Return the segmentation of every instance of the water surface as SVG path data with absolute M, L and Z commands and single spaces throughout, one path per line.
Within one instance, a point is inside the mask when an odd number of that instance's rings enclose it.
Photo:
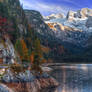
M 60 84 L 60 86 L 58 88 L 54 89 L 49 89 L 42 92 L 92 92 L 92 64 L 71 64 L 69 65 L 55 66 L 52 67 L 54 70 L 50 73 L 52 77 L 53 76 Z

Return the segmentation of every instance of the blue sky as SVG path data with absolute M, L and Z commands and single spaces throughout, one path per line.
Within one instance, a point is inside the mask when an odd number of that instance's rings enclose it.
M 21 4 L 23 4 L 23 8 L 26 9 L 35 10 L 40 11 L 42 15 L 46 16 L 51 14 L 54 13 L 62 13 L 66 14 L 69 10 L 71 10 L 75 11 L 82 8 L 92 8 L 92 0 L 20 0 Z

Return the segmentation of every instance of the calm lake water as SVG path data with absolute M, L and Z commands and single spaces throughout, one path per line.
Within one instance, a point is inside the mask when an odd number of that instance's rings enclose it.
M 55 66 L 52 67 L 54 70 L 50 73 L 52 77 L 53 76 L 60 84 L 60 86 L 58 88 L 54 89 L 48 89 L 41 91 L 44 92 L 92 92 L 92 64 L 71 64 L 69 65 Z

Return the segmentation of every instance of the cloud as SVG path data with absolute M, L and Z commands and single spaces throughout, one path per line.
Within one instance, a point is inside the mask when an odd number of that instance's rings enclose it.
M 42 2 L 38 2 L 34 0 L 35 1 L 30 0 L 32 1 L 30 2 L 26 0 L 20 0 L 21 3 L 22 1 L 24 9 L 28 9 L 40 11 L 43 15 L 47 15 L 53 13 L 62 13 L 66 14 L 66 13 L 69 9 L 69 7 L 62 6 L 53 4 L 47 4 Z
M 63 2 L 68 3 L 68 5 L 72 4 L 70 5 L 75 6 L 75 9 L 77 7 L 78 8 L 82 7 L 80 6 L 82 5 L 77 3 L 80 1 L 76 0 L 62 0 Z M 61 0 L 56 0 L 59 1 L 61 2 Z

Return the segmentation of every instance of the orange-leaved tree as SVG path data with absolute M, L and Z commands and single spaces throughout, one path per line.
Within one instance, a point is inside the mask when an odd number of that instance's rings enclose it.
M 23 53 L 23 60 L 29 60 L 28 49 L 26 44 L 24 40 L 21 40 L 22 49 Z
M 15 48 L 17 51 L 19 55 L 21 60 L 24 61 L 29 61 L 28 49 L 24 40 L 23 39 L 21 40 L 17 40 L 15 44 Z

